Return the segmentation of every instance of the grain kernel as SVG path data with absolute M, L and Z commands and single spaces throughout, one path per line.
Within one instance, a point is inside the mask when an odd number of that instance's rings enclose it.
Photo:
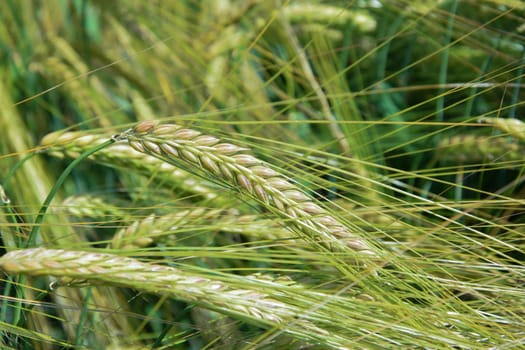
M 277 189 L 282 190 L 293 189 L 296 187 L 295 186 L 286 180 L 280 177 L 275 177 L 265 180 L 272 185 L 271 186 Z
M 178 130 L 182 128 L 181 126 L 174 124 L 161 124 L 155 128 L 155 135 L 169 135 L 174 133 Z
M 261 163 L 261 161 L 254 157 L 254 156 L 246 154 L 236 154 L 231 157 L 235 159 L 236 163 L 245 166 L 250 166 L 257 165 Z
M 201 135 L 194 139 L 194 142 L 202 146 L 212 146 L 217 144 L 218 142 L 219 144 L 219 139 L 215 137 L 207 135 Z
M 236 153 L 242 150 L 243 149 L 235 145 L 227 143 L 222 143 L 214 146 L 214 149 L 218 152 L 224 155 L 231 155 Z
M 280 175 L 275 171 L 274 170 L 264 166 L 254 166 L 249 169 L 253 172 L 253 173 L 259 176 L 266 178 L 271 177 L 275 177 Z
M 305 194 L 297 190 L 288 190 L 283 192 L 283 194 L 288 198 L 294 201 L 301 202 L 307 201 L 310 199 Z
M 222 174 L 225 178 L 230 180 L 233 179 L 233 174 L 231 170 L 229 169 L 228 165 L 223 164 L 219 164 L 220 170 Z
M 179 157 L 179 154 L 176 148 L 171 145 L 167 143 L 162 143 L 161 142 L 160 147 L 165 155 L 166 154 L 169 157 Z
M 195 164 L 199 164 L 199 160 L 197 156 L 191 151 L 186 149 L 181 149 L 180 152 L 179 152 L 182 158 Z
M 245 176 L 241 174 L 238 174 L 236 178 L 239 185 L 249 192 L 252 193 L 252 186 L 248 178 Z
M 158 144 L 155 143 L 150 141 L 143 141 L 143 144 L 145 148 L 146 149 L 153 153 L 160 154 L 161 152 L 161 150 Z
M 136 133 L 147 133 L 151 131 L 155 126 L 156 122 L 152 120 L 148 120 L 141 122 L 135 126 L 134 131 Z
M 139 141 L 131 141 L 130 139 L 129 144 L 130 146 L 136 150 L 142 153 L 147 153 L 144 148 L 143 144 Z
M 219 167 L 216 162 L 215 162 L 207 156 L 201 156 L 200 159 L 202 166 L 216 175 L 220 175 L 221 173 L 221 169 L 220 171 Z
M 311 202 L 300 203 L 300 208 L 304 210 L 306 212 L 310 214 L 315 215 L 324 213 L 324 210 L 319 206 L 318 205 Z
M 253 190 L 253 191 L 257 198 L 259 198 L 262 202 L 267 203 L 268 203 L 268 195 L 266 191 L 261 185 L 257 184 L 255 184 Z
M 201 134 L 201 133 L 195 130 L 189 129 L 181 129 L 177 131 L 173 134 L 173 138 L 176 140 L 192 140 Z

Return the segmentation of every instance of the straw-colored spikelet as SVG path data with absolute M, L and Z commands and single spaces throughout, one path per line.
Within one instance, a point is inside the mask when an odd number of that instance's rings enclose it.
M 269 325 L 280 328 L 292 334 L 299 334 L 306 339 L 316 341 L 321 335 L 324 339 L 329 335 L 327 331 L 302 318 L 300 309 L 286 301 L 282 301 L 278 299 L 288 300 L 282 291 L 275 290 L 279 286 L 285 289 L 287 284 L 283 284 L 277 280 L 269 280 L 265 278 L 247 277 L 245 283 L 269 292 L 263 292 L 253 289 L 236 287 L 217 278 L 193 274 L 171 267 L 143 262 L 133 258 L 123 257 L 111 254 L 57 249 L 34 248 L 24 250 L 12 251 L 0 257 L 0 269 L 11 274 L 22 273 L 37 276 L 50 275 L 72 281 L 76 280 L 135 288 L 146 292 L 171 296 L 189 303 L 196 304 L 235 317 L 240 317 L 244 320 L 260 326 Z M 344 341 L 335 335 L 330 335 L 334 347 L 342 348 Z
M 142 152 L 138 152 L 127 144 L 119 142 L 109 146 L 95 153 L 89 158 L 102 164 L 113 167 L 124 167 L 137 170 L 137 172 L 148 176 L 153 175 L 157 176 L 162 182 L 170 186 L 178 186 L 188 192 L 201 195 L 208 199 L 216 198 L 216 194 L 201 181 L 193 177 L 189 174 L 173 166 L 154 157 L 146 155 Z M 54 132 L 45 136 L 40 143 L 48 154 L 57 157 L 62 158 L 67 157 L 72 158 L 76 158 L 85 151 L 106 141 L 109 137 L 108 135 L 82 132 Z
M 290 221 L 297 231 L 322 244 L 333 251 L 344 251 L 349 248 L 355 251 L 375 255 L 370 245 L 362 239 L 351 233 L 347 228 L 282 175 L 275 171 L 265 163 L 251 155 L 245 153 L 245 149 L 229 143 L 223 143 L 216 137 L 204 135 L 197 131 L 173 124 L 162 124 L 158 125 L 152 121 L 146 121 L 137 125 L 128 137 L 129 144 L 136 150 L 159 158 L 175 165 L 185 164 L 195 171 L 204 171 L 206 176 L 214 178 L 228 187 L 236 189 L 263 204 L 271 211 Z

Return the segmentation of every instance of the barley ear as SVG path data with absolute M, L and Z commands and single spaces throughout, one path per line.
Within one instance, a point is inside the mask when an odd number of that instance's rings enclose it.
M 508 134 L 514 138 L 521 141 L 525 141 L 525 123 L 518 119 L 512 118 L 502 118 L 484 117 L 480 118 L 479 122 L 491 124 L 498 129 Z
M 128 138 L 129 144 L 136 150 L 156 157 L 176 166 L 184 165 L 200 172 L 229 188 L 233 188 L 264 205 L 270 211 L 290 221 L 295 230 L 310 240 L 322 245 L 332 251 L 356 251 L 362 254 L 377 255 L 375 249 L 362 238 L 353 233 L 333 216 L 317 204 L 297 186 L 266 163 L 247 153 L 246 149 L 229 143 L 224 143 L 212 136 L 204 135 L 197 131 L 174 124 L 157 124 L 153 122 L 143 122 L 136 126 Z
M 112 167 L 125 167 L 146 176 L 156 176 L 165 186 L 183 188 L 186 192 L 199 195 L 209 200 L 211 200 L 217 197 L 216 193 L 204 182 L 179 169 L 156 158 L 137 151 L 124 142 L 117 142 L 95 153 L 88 158 L 101 164 Z M 54 132 L 46 135 L 41 141 L 40 144 L 48 155 L 60 158 L 66 157 L 75 159 L 92 146 L 99 145 L 107 140 L 109 135 L 80 132 Z M 128 136 L 126 132 L 117 137 L 120 141 Z M 147 129 L 147 123 L 140 128 L 143 130 Z
M 471 163 L 483 162 L 487 166 L 500 166 L 504 165 L 508 167 L 522 166 L 523 162 L 523 155 L 525 151 L 525 145 L 517 140 L 504 137 L 491 137 L 465 134 L 467 135 L 457 135 L 447 138 L 443 138 L 437 146 L 437 153 L 439 161 L 448 162 Z
M 326 342 L 328 331 L 315 325 L 303 317 L 299 308 L 290 302 L 289 298 L 275 290 L 278 285 L 275 281 L 266 281 L 260 278 L 250 284 L 251 278 L 245 278 L 246 285 L 255 287 L 263 285 L 266 292 L 262 292 L 257 289 L 244 288 L 240 289 L 216 277 L 194 274 L 172 267 L 143 262 L 136 259 L 111 254 L 57 249 L 34 248 L 9 252 L 0 258 L 0 269 L 8 273 L 15 274 L 22 273 L 35 276 L 51 275 L 71 281 L 81 281 L 128 287 L 151 293 L 174 297 L 191 304 L 196 304 L 224 314 L 239 318 L 258 326 L 267 327 L 277 327 L 292 335 L 298 335 L 306 339 L 316 342 L 321 338 Z M 341 348 L 349 339 L 342 339 L 334 334 L 329 341 L 334 347 Z
M 165 239 L 174 231 L 181 227 L 189 225 L 191 226 L 193 222 L 213 219 L 217 219 L 226 210 L 220 209 L 214 209 L 196 208 L 189 210 L 184 210 L 164 215 L 158 215 L 152 214 L 141 220 L 135 221 L 126 227 L 119 229 L 114 236 L 111 242 L 111 247 L 115 249 L 132 249 L 146 247 L 164 238 Z

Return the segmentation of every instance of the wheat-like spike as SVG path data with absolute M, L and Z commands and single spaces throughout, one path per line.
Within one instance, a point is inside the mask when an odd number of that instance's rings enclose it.
M 235 188 L 264 204 L 270 210 L 287 219 L 302 233 L 326 246 L 331 250 L 344 251 L 349 248 L 367 254 L 376 255 L 371 246 L 361 238 L 355 236 L 343 225 L 282 175 L 275 171 L 262 161 L 246 153 L 244 148 L 228 143 L 223 143 L 216 137 L 204 135 L 194 129 L 188 129 L 176 124 L 163 124 L 157 125 L 152 121 L 146 121 L 137 125 L 129 135 L 128 140 L 129 144 L 138 151 L 153 155 L 170 163 L 176 165 L 182 162 L 202 171 L 230 187 Z
M 134 221 L 129 225 L 118 230 L 111 241 L 111 248 L 118 249 L 135 249 L 147 247 L 159 241 L 168 245 L 175 245 L 178 241 L 177 235 L 175 231 L 182 227 L 186 229 L 196 224 L 200 225 L 211 220 L 214 228 L 222 232 L 229 233 L 241 234 L 253 239 L 280 240 L 294 241 L 290 231 L 285 229 L 274 220 L 262 219 L 257 215 L 239 215 L 238 211 L 233 209 L 220 209 L 196 208 L 189 210 L 183 210 L 178 212 L 161 215 L 152 214 L 141 220 Z
M 209 305 L 220 310 L 254 316 L 259 319 L 279 323 L 295 315 L 295 309 L 283 303 L 272 299 L 266 294 L 253 291 L 232 288 L 220 281 L 187 273 L 175 268 L 156 264 L 145 263 L 133 258 L 123 257 L 111 254 L 77 251 L 70 251 L 59 249 L 34 248 L 10 252 L 0 258 L 0 268 L 9 273 L 15 274 L 24 273 L 35 276 L 48 275 L 84 280 L 88 280 L 132 287 L 155 293 L 168 293 L 186 301 Z
M 152 214 L 144 219 L 132 222 L 130 225 L 117 231 L 114 236 L 111 243 L 112 248 L 132 249 L 136 248 L 147 247 L 155 242 L 181 227 L 191 225 L 193 221 L 200 224 L 204 221 L 216 219 L 229 211 L 222 209 L 218 209 L 196 208 L 197 209 L 184 210 L 164 215 L 158 215 Z
M 502 131 L 507 133 L 518 140 L 525 141 L 525 123 L 518 119 L 512 118 L 504 118 L 482 117 L 479 121 L 483 123 L 487 123 L 491 124 Z
M 297 237 L 288 230 L 284 228 L 282 224 L 273 219 L 262 218 L 258 215 L 230 215 L 228 216 L 224 216 L 220 221 L 215 223 L 216 226 L 220 228 L 220 230 L 224 232 L 240 234 L 258 239 L 281 240 L 293 241 Z
M 108 202 L 101 197 L 90 195 L 74 195 L 66 198 L 62 203 L 59 208 L 74 216 L 81 217 L 87 217 L 93 219 L 111 217 L 118 218 L 122 218 L 126 216 L 125 212 L 120 208 Z
M 0 258 L 0 268 L 7 273 L 16 274 L 22 273 L 36 276 L 49 275 L 76 280 L 83 280 L 138 289 L 147 292 L 171 296 L 189 303 L 193 303 L 235 317 L 240 317 L 259 326 L 269 325 L 281 327 L 285 332 L 300 335 L 314 341 L 331 339 L 333 347 L 344 348 L 345 341 L 304 319 L 299 308 L 279 299 L 287 297 L 278 291 L 272 292 L 280 285 L 278 281 L 262 279 L 252 276 L 246 279 L 246 283 L 262 287 L 269 292 L 263 292 L 253 289 L 239 289 L 217 278 L 198 275 L 186 272 L 176 268 L 155 264 L 142 262 L 133 258 L 117 256 L 112 254 L 78 251 L 70 251 L 59 249 L 33 248 L 9 252 Z
M 346 24 L 350 22 L 359 30 L 365 32 L 373 31 L 376 27 L 376 20 L 365 11 L 353 11 L 346 8 L 324 4 L 306 3 L 293 3 L 286 6 L 283 6 L 282 15 L 289 19 L 291 23 L 298 23 L 302 25 L 306 24 L 319 23 L 325 26 Z
M 438 146 L 438 154 L 441 161 L 468 163 L 485 162 L 484 165 L 491 165 L 485 160 L 494 160 L 498 166 L 502 166 L 502 162 L 509 162 L 509 166 L 523 166 L 523 155 L 525 151 L 523 144 L 511 139 L 510 140 L 503 137 L 492 137 L 473 135 L 457 135 L 452 137 L 443 139 Z
M 203 196 L 208 199 L 216 198 L 217 194 L 203 182 L 184 171 L 179 169 L 156 158 L 137 151 L 125 143 L 120 142 L 109 146 L 93 154 L 89 159 L 111 167 L 123 167 L 135 169 L 140 173 L 148 176 L 153 174 L 168 185 L 182 188 L 187 192 L 198 194 Z M 68 157 L 71 158 L 76 158 L 86 150 L 107 141 L 109 135 L 79 132 L 62 132 L 58 131 L 49 134 L 44 137 L 40 143 L 48 154 L 60 158 Z

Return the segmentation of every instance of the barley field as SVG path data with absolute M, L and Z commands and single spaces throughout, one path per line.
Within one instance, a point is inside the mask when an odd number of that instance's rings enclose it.
M 525 3 L 518 0 L 388 0 L 324 1 L 320 0 L 42 1 L 0 1 L 0 349 L 14 349 L 517 349 L 525 347 L 525 90 Z

